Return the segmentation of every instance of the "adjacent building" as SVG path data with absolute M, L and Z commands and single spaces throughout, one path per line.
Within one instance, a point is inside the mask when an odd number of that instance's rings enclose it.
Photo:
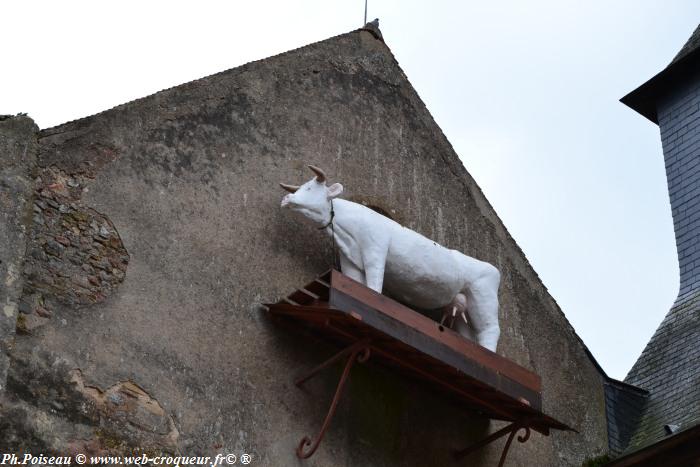
M 658 74 L 623 98 L 621 101 L 660 127 L 680 269 L 680 289 L 677 299 L 625 379 L 625 383 L 635 386 L 617 390 L 618 415 L 626 420 L 620 422 L 614 452 L 620 456 L 615 465 L 700 465 L 700 27 L 698 27 L 670 64 Z

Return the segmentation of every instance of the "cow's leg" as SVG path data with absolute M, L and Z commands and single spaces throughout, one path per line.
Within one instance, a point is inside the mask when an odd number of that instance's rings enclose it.
M 388 248 L 380 248 L 376 247 L 363 252 L 364 274 L 365 272 L 366 283 L 367 287 L 379 293 L 382 293 L 385 267 Z
M 474 330 L 477 342 L 482 346 L 490 350 L 495 352 L 500 334 L 498 318 L 498 288 L 500 280 L 500 275 L 494 267 L 495 273 L 490 272 L 467 286 L 467 290 L 463 291 L 467 299 L 467 305 L 469 320 Z
M 383 287 L 383 283 L 385 266 L 385 262 L 377 263 L 372 264 L 368 265 L 366 263 L 365 269 L 366 285 L 371 289 L 381 294 Z
M 341 253 L 340 258 L 341 272 L 345 275 L 358 282 L 365 284 L 365 276 L 362 270 L 358 268 L 351 262 Z

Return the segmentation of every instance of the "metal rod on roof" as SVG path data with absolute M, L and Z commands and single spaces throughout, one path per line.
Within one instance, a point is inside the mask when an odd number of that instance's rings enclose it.
M 363 27 L 366 23 L 367 25 L 367 0 L 365 0 L 364 18 Z

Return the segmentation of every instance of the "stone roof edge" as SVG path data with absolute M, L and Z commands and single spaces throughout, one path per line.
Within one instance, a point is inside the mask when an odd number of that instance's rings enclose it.
M 369 23 L 363 27 L 340 34 L 276 54 L 254 60 L 211 74 L 165 88 L 145 96 L 139 97 L 92 114 L 58 124 L 44 129 L 40 129 L 39 134 L 39 138 L 53 135 L 62 132 L 65 127 L 91 119 L 113 111 L 119 110 L 133 105 L 180 87 L 193 84 L 237 70 L 241 70 L 253 64 L 289 54 L 344 36 L 362 31 L 370 32 L 377 40 L 384 42 L 381 32 L 376 24 Z

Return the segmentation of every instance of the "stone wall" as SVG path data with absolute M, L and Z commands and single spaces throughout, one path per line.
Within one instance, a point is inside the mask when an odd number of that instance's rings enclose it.
M 497 265 L 502 272 L 501 305 L 502 337 L 498 352 L 542 376 L 544 410 L 580 432 L 536 435 L 527 444 L 514 446 L 507 465 L 576 465 L 607 450 L 602 376 L 575 333 L 446 140 L 385 45 L 376 35 L 363 29 L 158 93 L 93 116 L 40 132 L 38 163 L 22 304 L 7 382 L 9 391 L 2 409 L 0 450 L 119 452 L 251 453 L 256 465 L 380 466 L 411 465 L 453 465 L 449 449 L 467 445 L 500 426 L 474 414 L 459 414 L 430 390 L 370 364 L 355 369 L 337 415 L 319 451 L 309 461 L 299 462 L 293 453 L 301 437 L 317 433 L 339 373 L 332 369 L 299 391 L 292 379 L 333 353 L 327 345 L 269 324 L 261 304 L 275 301 L 322 272 L 331 264 L 329 240 L 280 211 L 279 181 L 297 184 L 311 178 L 305 163 L 315 163 L 347 188 L 344 197 L 373 205 L 409 227 L 448 246 Z M 470 457 L 472 465 L 495 465 L 503 440 Z

